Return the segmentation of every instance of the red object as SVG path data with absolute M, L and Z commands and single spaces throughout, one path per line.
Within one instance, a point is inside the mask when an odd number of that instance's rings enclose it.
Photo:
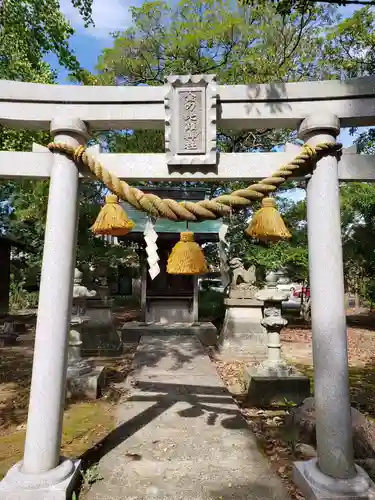
M 310 291 L 309 287 L 304 287 L 302 288 L 294 291 L 293 294 L 296 297 L 300 297 L 302 293 L 305 297 L 309 298 L 310 296 Z

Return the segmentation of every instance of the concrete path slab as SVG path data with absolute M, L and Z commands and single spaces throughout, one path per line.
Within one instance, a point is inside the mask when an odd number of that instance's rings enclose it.
M 133 365 L 132 381 L 133 387 L 130 399 L 118 407 L 118 427 L 106 441 L 102 449 L 102 456 L 99 465 L 103 480 L 94 484 L 88 495 L 89 500 L 259 500 L 287 500 L 288 496 L 279 478 L 271 469 L 267 460 L 259 451 L 254 436 L 239 413 L 236 405 L 225 388 L 213 365 L 196 337 L 180 335 L 160 338 L 147 336 L 142 337 Z

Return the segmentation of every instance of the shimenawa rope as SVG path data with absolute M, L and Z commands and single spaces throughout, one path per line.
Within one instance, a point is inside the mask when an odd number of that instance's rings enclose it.
M 172 199 L 163 199 L 154 194 L 144 192 L 137 188 L 131 186 L 104 168 L 98 160 L 87 154 L 84 146 L 73 147 L 66 144 L 53 142 L 48 145 L 49 151 L 62 153 L 73 159 L 78 166 L 83 165 L 113 193 L 123 200 L 128 202 L 135 208 L 158 218 L 164 218 L 174 221 L 192 221 L 219 218 L 230 213 L 232 209 L 238 209 L 248 206 L 254 201 L 262 199 L 291 177 L 295 176 L 296 172 L 301 171 L 308 173 L 308 167 L 312 167 L 321 158 L 332 154 L 337 155 L 341 154 L 342 145 L 334 142 L 323 142 L 313 147 L 307 144 L 303 145 L 300 153 L 290 162 L 280 168 L 269 177 L 265 178 L 258 182 L 250 185 L 245 189 L 236 190 L 229 194 L 225 194 L 210 200 L 204 200 L 196 202 L 178 202 Z

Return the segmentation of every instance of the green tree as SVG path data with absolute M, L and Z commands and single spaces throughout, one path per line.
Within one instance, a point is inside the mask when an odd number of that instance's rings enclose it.
M 341 198 L 342 231 L 346 285 L 349 290 L 355 294 L 358 306 L 360 296 L 372 301 L 373 284 L 372 279 L 375 269 L 375 247 L 373 243 L 375 231 L 375 187 L 369 183 L 348 183 L 342 185 L 340 190 Z M 324 52 L 332 64 L 331 77 L 336 78 L 352 78 L 373 75 L 375 71 L 375 61 L 374 57 L 375 41 L 374 35 L 375 21 L 375 14 L 371 8 L 365 7 L 358 10 L 349 18 L 343 20 L 328 31 Z M 375 150 L 375 129 L 370 129 L 362 133 L 357 129 L 351 129 L 352 134 L 356 137 L 355 141 L 361 153 L 374 154 Z
M 173 5 L 162 1 L 144 2 L 140 7 L 132 8 L 132 24 L 130 28 L 115 35 L 113 46 L 105 50 L 99 59 L 96 83 L 108 85 L 162 85 L 169 74 L 204 73 L 215 73 L 220 84 L 235 84 L 275 82 L 280 83 L 299 80 L 320 78 L 322 70 L 319 60 L 324 41 L 323 35 L 336 21 L 335 9 L 315 8 L 303 14 L 295 12 L 288 18 L 276 14 L 271 5 L 262 5 L 255 8 L 236 6 L 229 0 L 210 0 L 204 3 L 194 0 L 187 0 Z M 291 130 L 266 130 L 244 131 L 218 130 L 218 149 L 227 152 L 269 151 L 295 136 Z M 112 152 L 164 152 L 164 137 L 162 131 L 133 131 L 127 134 L 114 132 L 105 135 L 102 139 Z M 232 215 L 230 221 L 231 254 L 252 258 L 257 254 L 262 260 L 263 248 L 256 246 L 244 236 L 244 230 L 252 213 L 252 208 Z M 292 256 L 285 255 L 292 248 L 299 266 L 301 261 L 305 262 L 306 249 L 301 257 L 297 242 L 276 247 L 279 253 L 284 252 L 281 260 L 291 262 Z M 206 186 L 212 196 L 245 186 L 240 183 L 212 183 Z M 218 255 L 214 252 L 209 252 L 213 258 Z M 268 261 L 273 264 L 276 260 L 272 257 Z
M 46 70 L 46 65 L 42 62 L 45 55 L 51 53 L 56 55 L 60 64 L 68 69 L 77 76 L 81 70 L 80 65 L 69 45 L 69 38 L 75 32 L 60 10 L 59 0 L 3 0 L 0 6 L 0 78 L 25 81 L 35 81 L 36 74 L 42 69 Z M 91 14 L 91 8 L 92 0 L 72 0 L 72 2 L 84 19 L 87 25 L 92 23 Z
M 343 79 L 360 77 L 374 74 L 375 70 L 375 12 L 369 6 L 356 11 L 350 18 L 346 18 L 328 30 L 324 49 L 325 57 L 330 59 L 331 66 L 331 78 L 338 78 Z
M 345 6 L 352 5 L 375 5 L 375 0 L 239 0 L 240 4 L 245 5 L 250 5 L 254 6 L 258 4 L 263 5 L 268 3 L 274 6 L 277 13 L 284 15 L 290 14 L 294 11 L 305 12 L 310 9 L 312 9 L 318 4 Z
M 58 0 L 6 0 L 1 3 L 0 12 L 0 78 L 4 79 L 53 84 L 56 76 L 49 65 L 44 60 L 45 55 L 52 53 L 56 55 L 60 64 L 69 70 L 78 80 L 83 74 L 87 80 L 90 75 L 81 71 L 80 65 L 69 45 L 69 38 L 74 33 L 69 23 L 60 11 Z M 30 251 L 23 254 L 13 268 L 14 277 L 17 283 L 33 283 L 39 275 L 42 255 L 49 181 L 16 180 L 18 181 L 0 181 L 0 231 L 11 234 L 28 245 Z M 102 199 L 102 186 L 97 183 L 83 182 L 79 193 L 81 197 L 77 261 L 83 264 L 91 264 L 105 255 L 110 263 L 128 254 L 122 249 L 106 246 L 104 242 L 91 234 L 89 228 L 95 219 L 99 204 Z M 15 130 L 0 126 L 0 149 L 18 151 L 31 150 L 33 141 L 45 145 L 52 139 L 48 133 L 23 130 Z M 87 24 L 91 23 L 91 0 L 72 0 L 73 5 L 77 8 Z
M 320 77 L 317 59 L 321 50 L 323 32 L 335 22 L 335 9 L 317 8 L 306 14 L 295 13 L 287 19 L 275 13 L 270 5 L 253 8 L 236 6 L 229 0 L 209 0 L 203 3 L 197 0 L 181 1 L 174 5 L 160 0 L 144 2 L 140 8 L 132 7 L 132 25 L 127 31 L 115 33 L 113 47 L 104 50 L 98 64 L 98 83 L 110 85 L 118 84 L 133 85 L 140 84 L 161 85 L 168 74 L 215 73 L 220 83 L 237 84 L 295 81 Z

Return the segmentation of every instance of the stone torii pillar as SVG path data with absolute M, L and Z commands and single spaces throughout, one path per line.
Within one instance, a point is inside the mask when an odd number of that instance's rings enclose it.
M 316 419 L 317 458 L 306 462 L 295 462 L 294 467 L 294 480 L 307 499 L 367 499 L 372 484 L 366 473 L 354 463 L 348 369 L 346 316 L 344 302 L 344 284 L 341 233 L 338 164 L 337 158 L 329 155 L 318 162 L 314 172 L 308 181 L 307 192 L 307 206 L 309 270 L 312 304 L 312 333 Z M 299 137 L 312 146 L 325 141 L 334 142 L 340 131 L 339 118 L 323 111 L 309 116 L 303 121 L 299 130 Z
M 56 153 L 51 173 L 38 310 L 30 397 L 24 455 L 23 460 L 11 468 L 0 485 L 0 499 L 5 500 L 31 500 L 42 499 L 65 500 L 71 493 L 78 467 L 72 460 L 60 457 L 63 411 L 65 402 L 68 335 L 71 314 L 73 279 L 75 261 L 77 229 L 79 174 L 75 163 L 64 155 Z M 88 134 L 85 123 L 78 119 L 61 116 L 53 120 L 50 128 L 56 142 L 63 142 L 75 147 L 85 144 Z

